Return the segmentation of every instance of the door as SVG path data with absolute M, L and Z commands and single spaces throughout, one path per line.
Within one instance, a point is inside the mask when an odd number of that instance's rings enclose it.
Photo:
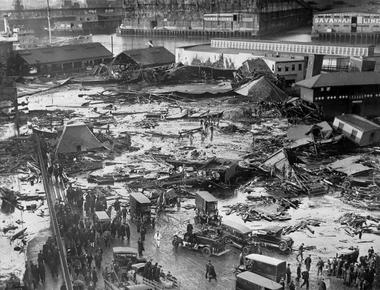
M 354 15 L 351 19 L 351 33 L 356 33 L 357 31 L 357 17 L 355 16 Z

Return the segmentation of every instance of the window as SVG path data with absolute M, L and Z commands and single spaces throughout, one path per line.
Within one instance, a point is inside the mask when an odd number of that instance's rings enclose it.
M 295 64 L 292 64 L 292 71 L 295 71 Z
M 351 135 L 352 138 L 356 139 L 358 132 L 357 130 L 353 129 Z
M 331 87 L 327 87 L 326 90 L 326 91 L 330 91 Z
M 281 72 L 282 69 L 281 66 L 278 66 L 277 68 L 278 72 Z
M 289 71 L 289 67 L 287 66 L 285 66 L 285 70 L 286 72 Z
M 342 130 L 344 126 L 344 124 L 340 122 L 339 121 L 338 128 L 340 130 Z
M 272 66 L 272 71 L 276 70 L 275 69 L 274 63 Z
M 299 64 L 298 66 L 298 70 L 301 71 L 302 71 L 302 64 Z

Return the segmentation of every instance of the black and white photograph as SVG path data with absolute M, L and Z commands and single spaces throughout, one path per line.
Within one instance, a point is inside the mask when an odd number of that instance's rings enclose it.
M 380 290 L 380 0 L 0 0 L 0 290 L 352 290 Z

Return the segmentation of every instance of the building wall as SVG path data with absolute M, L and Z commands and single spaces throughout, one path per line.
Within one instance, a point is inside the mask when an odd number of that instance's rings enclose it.
M 303 60 L 297 60 L 291 61 L 293 60 L 285 61 L 276 61 L 275 59 L 271 59 L 263 58 L 263 59 L 274 74 L 279 75 L 285 78 L 285 80 L 296 82 L 304 79 L 305 73 L 305 61 Z
M 211 47 L 253 50 L 261 51 L 275 51 L 281 53 L 313 54 L 344 56 L 372 56 L 374 53 L 374 47 L 366 45 L 360 46 L 320 44 L 305 43 L 297 42 L 263 41 L 235 40 L 227 39 L 211 39 Z
M 380 33 L 380 14 L 372 13 L 357 13 L 354 12 L 350 13 L 333 13 L 317 14 L 313 16 L 313 24 L 312 33 L 327 33 L 331 32 L 344 33 L 371 33 L 376 32 Z
M 355 86 L 335 87 L 317 88 L 313 90 L 313 102 L 320 107 L 325 117 L 330 118 L 346 113 L 370 117 L 380 116 L 380 83 L 379 85 L 367 86 Z M 311 102 L 309 89 L 301 88 L 301 98 L 307 101 Z
M 205 29 L 213 30 L 220 26 L 220 30 L 227 30 L 231 31 L 241 29 L 248 29 L 254 31 L 254 34 L 262 34 L 275 31 L 288 29 L 294 27 L 306 24 L 312 20 L 311 10 L 300 4 L 301 1 L 293 0 L 259 0 L 247 1 L 237 0 L 233 1 L 229 0 L 218 0 L 214 1 L 204 0 L 195 1 L 173 0 L 164 0 L 160 1 L 154 0 L 126 0 L 126 15 L 124 25 L 130 27 L 136 28 L 171 27 L 175 27 L 183 29 L 193 29 L 201 27 Z M 233 13 L 238 12 L 239 16 L 236 21 L 231 21 L 227 19 L 223 19 L 219 21 L 206 20 L 204 25 L 204 14 Z
M 180 48 L 176 48 L 175 57 L 176 55 L 176 63 L 181 63 L 185 65 L 204 65 L 218 67 L 222 68 L 237 69 L 242 66 L 243 62 L 249 59 L 260 57 L 251 53 L 224 53 L 214 52 L 194 51 L 190 49 Z
M 378 143 L 380 142 L 380 129 L 374 130 L 361 130 L 355 127 L 354 127 L 350 124 L 343 121 L 338 118 L 335 118 L 334 121 L 333 125 L 335 128 L 339 128 L 345 136 L 354 142 L 360 145 L 361 146 L 366 146 L 371 144 Z

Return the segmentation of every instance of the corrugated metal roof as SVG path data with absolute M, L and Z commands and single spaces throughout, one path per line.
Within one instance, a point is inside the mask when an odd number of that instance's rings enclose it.
M 346 123 L 359 130 L 364 132 L 365 131 L 376 130 L 380 130 L 380 126 L 373 122 L 360 116 L 352 114 L 346 114 L 339 116 L 335 117 L 336 119 Z
M 18 51 L 19 56 L 23 58 L 29 65 L 43 64 L 71 62 L 101 58 L 112 58 L 113 54 L 106 48 L 100 43 L 86 43 L 84 44 L 77 44 L 60 46 L 39 48 Z
M 131 58 L 138 64 L 143 67 L 156 66 L 171 64 L 175 62 L 175 56 L 169 51 L 164 47 L 149 47 L 149 48 L 130 50 L 123 51 L 121 54 L 124 54 Z
M 376 72 L 337 72 L 333 73 L 320 74 L 296 83 L 297 86 L 308 88 L 330 87 L 339 86 L 350 86 L 373 85 L 380 85 L 380 73 Z

